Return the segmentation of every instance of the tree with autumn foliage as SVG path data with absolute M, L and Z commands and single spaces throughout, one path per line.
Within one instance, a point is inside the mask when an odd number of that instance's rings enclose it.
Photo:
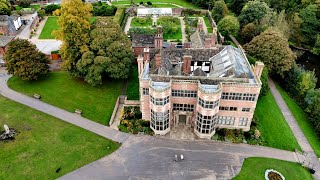
M 83 2 L 82 0 L 63 0 L 61 4 L 61 8 L 59 11 L 60 17 L 59 15 L 58 21 L 59 29 L 53 32 L 57 39 L 63 41 L 60 51 L 63 61 L 63 66 L 66 70 L 70 72 L 70 74 L 77 77 L 81 77 L 83 76 L 76 66 L 77 63 L 85 52 L 89 51 L 90 33 L 90 20 L 92 8 L 91 4 Z
M 15 75 L 19 77 L 23 80 L 35 80 L 41 75 L 45 74 L 49 72 L 49 65 L 50 61 L 49 60 L 44 53 L 40 52 L 36 47 L 36 46 L 27 40 L 23 39 L 18 39 L 11 41 L 8 45 L 8 49 L 4 56 L 4 60 L 6 63 L 7 70 L 9 74 L 11 74 Z

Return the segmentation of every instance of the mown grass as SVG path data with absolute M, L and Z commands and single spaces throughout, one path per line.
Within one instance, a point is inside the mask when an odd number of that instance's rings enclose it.
M 150 18 L 146 18 L 140 17 L 142 18 L 138 17 L 134 17 L 131 22 L 131 25 L 129 26 L 134 27 L 145 27 L 152 26 L 152 19 Z M 143 19 L 146 21 L 142 23 L 140 22 L 143 22 L 138 20 L 140 20 Z
M 200 8 L 196 5 L 192 3 L 188 2 L 185 0 L 141 0 L 143 1 L 139 0 L 134 0 L 133 3 L 137 3 L 135 4 L 142 2 L 146 4 L 149 1 L 153 3 L 162 3 L 175 4 L 183 7 L 185 8 L 198 9 Z M 120 0 L 116 2 L 112 2 L 112 4 L 117 6 L 123 4 L 131 4 L 131 1 L 125 0 Z
M 257 120 L 259 129 L 263 138 L 265 146 L 286 150 L 294 151 L 296 148 L 300 150 L 301 149 L 294 136 L 283 115 L 270 91 L 264 96 L 259 98 L 255 111 L 254 115 Z
M 313 129 L 313 125 L 309 120 L 307 115 L 294 99 L 293 99 L 286 93 L 284 89 L 283 89 L 278 85 L 276 83 L 276 87 L 280 93 L 287 105 L 290 110 L 298 123 L 300 127 L 307 139 L 313 149 L 318 157 L 320 157 L 320 139 L 317 135 L 315 131 Z
M 9 128 L 13 128 L 18 132 L 15 137 L 15 140 L 7 142 L 0 141 L 0 179 L 55 179 L 65 174 L 81 167 L 115 151 L 121 145 L 111 141 L 68 123 L 62 121 L 53 117 L 12 101 L 0 96 L 0 125 L 7 124 Z
M 251 158 L 247 158 L 244 162 L 244 163 L 240 172 L 233 180 L 263 180 L 265 175 L 265 171 L 268 169 L 272 169 L 277 171 L 281 173 L 285 178 L 285 179 L 292 180 L 312 180 L 313 178 L 311 174 L 304 168 L 300 165 L 301 164 L 291 162 L 274 159 L 268 158 L 264 158 L 255 157 Z
M 59 28 L 59 26 L 57 22 L 58 21 L 58 17 L 54 16 L 49 16 L 47 20 L 39 36 L 39 39 L 55 39 L 55 36 L 51 34 L 54 30 L 58 30 Z M 97 17 L 91 17 L 90 21 L 91 23 L 91 25 L 95 21 Z
M 51 72 L 47 76 L 40 79 L 36 81 L 24 81 L 17 77 L 13 77 L 8 80 L 8 84 L 10 88 L 17 91 L 27 95 L 31 96 L 35 93 L 41 95 L 41 101 L 48 103 L 71 112 L 74 112 L 76 108 L 82 110 L 83 116 L 89 119 L 94 121 L 105 125 L 109 123 L 114 107 L 116 101 L 121 92 L 122 85 L 122 81 L 105 81 L 103 85 L 94 87 L 84 82 L 73 77 L 69 76 L 67 72 Z
M 208 33 L 212 33 L 213 31 L 213 29 L 209 21 L 209 18 L 205 16 L 204 18 L 203 16 L 204 20 L 204 21 L 206 25 L 208 32 Z
M 129 100 L 139 100 L 139 84 L 138 71 L 138 67 L 136 66 L 135 65 L 132 69 L 130 76 L 128 80 L 126 92 L 127 98 Z

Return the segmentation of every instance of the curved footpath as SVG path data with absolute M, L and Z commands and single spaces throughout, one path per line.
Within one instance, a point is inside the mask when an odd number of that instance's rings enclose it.
M 94 122 L 73 113 L 58 108 L 12 90 L 7 85 L 7 81 L 11 76 L 4 74 L 0 74 L 0 94 L 5 97 L 70 123 L 112 140 L 122 143 L 122 146 L 114 153 L 63 176 L 59 179 L 140 179 L 144 178 L 151 179 L 202 179 L 230 179 L 240 172 L 244 159 L 250 157 L 265 157 L 278 159 L 295 162 L 298 162 L 296 154 L 292 152 L 266 147 L 241 144 L 232 144 L 207 140 L 199 141 L 178 141 L 161 137 L 143 136 L 137 136 L 131 135 L 114 130 L 108 127 Z M 183 154 L 186 159 L 181 162 L 175 162 L 173 158 L 175 154 Z

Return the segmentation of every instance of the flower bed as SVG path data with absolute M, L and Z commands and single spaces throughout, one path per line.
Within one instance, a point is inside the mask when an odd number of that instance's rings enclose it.
M 267 169 L 265 172 L 265 180 L 285 180 L 284 176 L 279 172 L 272 169 Z

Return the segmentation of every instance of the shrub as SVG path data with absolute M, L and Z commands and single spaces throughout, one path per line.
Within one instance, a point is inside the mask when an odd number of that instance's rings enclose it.
M 19 0 L 18 2 L 17 0 L 17 5 L 21 6 L 23 8 L 28 8 L 32 2 L 31 0 Z
M 148 6 L 152 6 L 152 2 L 148 1 L 147 4 Z
M 123 8 L 118 8 L 115 14 L 114 18 L 114 22 L 118 23 L 120 26 L 124 23 L 123 22 L 125 14 L 125 9 Z
M 116 11 L 117 11 L 117 7 L 115 6 L 104 5 L 100 6 L 93 6 L 93 15 L 96 16 L 111 16 L 115 15 Z
M 143 5 L 144 4 L 142 0 L 140 3 L 140 5 Z
M 51 14 L 58 9 L 62 8 L 59 6 L 61 5 L 51 4 L 46 6 L 45 7 L 44 9 L 46 13 L 47 14 L 53 15 Z

